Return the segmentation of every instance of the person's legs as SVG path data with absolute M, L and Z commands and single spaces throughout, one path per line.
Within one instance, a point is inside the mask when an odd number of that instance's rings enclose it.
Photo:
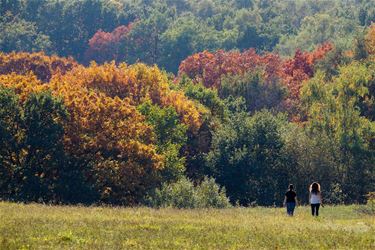
M 320 204 L 311 204 L 312 213 L 313 217 L 314 215 L 317 216 L 319 215 L 319 210 Z
M 315 214 L 315 208 L 314 204 L 311 204 L 311 208 L 312 216 L 316 215 Z
M 320 204 L 316 204 L 316 216 L 319 216 L 319 210 Z
M 295 203 L 293 202 L 288 203 L 289 205 L 289 215 L 292 216 L 294 215 Z
M 291 207 L 289 202 L 286 203 L 287 213 L 289 215 L 291 215 Z

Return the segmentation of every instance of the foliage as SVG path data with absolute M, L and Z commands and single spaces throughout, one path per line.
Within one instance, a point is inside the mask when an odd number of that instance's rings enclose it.
M 15 94 L 11 90 L 1 87 L 1 122 L 2 144 L 3 151 L 1 152 L 2 178 L 1 186 L 6 198 L 10 197 L 14 199 L 22 199 L 34 201 L 58 201 L 62 199 L 59 195 L 64 181 L 63 177 L 65 162 L 65 156 L 63 146 L 64 124 L 67 118 L 67 112 L 64 107 L 62 101 L 53 97 L 47 92 L 42 92 L 37 94 L 31 93 L 24 103 L 20 104 Z M 6 106 L 4 105 L 12 105 L 12 107 Z
M 188 208 L 225 208 L 230 207 L 230 203 L 225 193 L 225 189 L 221 189 L 215 182 L 214 178 L 205 178 L 200 184 L 196 186 L 188 179 L 183 178 L 174 183 L 170 184 L 164 184 L 160 189 L 156 189 L 154 196 L 150 200 L 150 205 L 154 207 L 165 207 Z
M 253 47 L 258 51 L 279 51 L 284 55 L 293 55 L 296 49 L 312 51 L 319 44 L 327 42 L 349 49 L 356 33 L 360 30 L 369 26 L 374 18 L 375 6 L 373 1 L 346 0 L 344 4 L 341 0 L 302 1 L 260 0 L 251 1 L 237 0 L 224 1 L 220 0 L 181 0 L 177 1 L 165 0 L 84 0 L 80 1 L 72 0 L 61 1 L 51 0 L 1 0 L 0 11 L 3 21 L 1 25 L 4 33 L 1 39 L 8 49 L 27 52 L 45 50 L 56 53 L 60 56 L 72 56 L 81 63 L 93 59 L 99 62 L 119 60 L 132 64 L 139 60 L 149 64 L 157 64 L 162 68 L 176 73 L 180 62 L 188 56 L 205 50 L 212 51 L 223 49 L 229 50 L 236 49 L 245 50 Z M 112 39 L 120 35 L 121 39 Z M 126 28 L 133 24 L 131 29 Z
M 172 182 L 183 176 L 185 171 L 185 158 L 180 157 L 180 153 L 181 147 L 185 145 L 188 137 L 186 135 L 187 129 L 186 125 L 180 123 L 178 115 L 173 107 L 161 108 L 148 102 L 145 102 L 139 106 L 138 109 L 146 118 L 147 122 L 153 126 L 153 129 L 156 135 L 156 144 L 158 153 L 164 156 L 165 164 L 161 172 L 163 182 Z
M 373 192 L 371 192 L 367 194 L 367 205 L 369 208 L 371 212 L 372 210 L 372 214 L 375 214 L 375 193 Z
M 333 183 L 329 189 L 329 192 L 327 193 L 327 197 L 325 197 L 325 200 L 332 204 L 343 204 L 346 199 L 346 195 L 343 191 L 340 184 L 336 183 Z
M 25 101 L 30 94 L 33 93 L 49 90 L 47 85 L 43 85 L 41 81 L 37 79 L 35 75 L 32 73 L 28 73 L 25 75 L 20 75 L 13 73 L 9 74 L 0 75 L 0 86 L 9 88 L 13 90 L 18 96 L 21 102 Z
M 128 35 L 132 28 L 132 23 L 127 26 L 123 25 L 118 27 L 109 33 L 101 30 L 97 31 L 94 35 L 89 41 L 89 47 L 85 54 L 86 61 L 90 61 L 93 60 L 97 62 L 97 63 L 101 63 L 112 60 L 119 61 L 123 60 L 128 57 L 126 53 L 123 54 L 120 50 L 124 43 L 127 43 Z
M 232 203 L 238 201 L 242 205 L 249 205 L 252 203 L 263 205 L 271 205 L 281 200 L 280 193 L 274 191 L 279 190 L 287 185 L 284 178 L 283 162 L 283 158 L 281 153 L 284 143 L 280 135 L 280 120 L 267 111 L 257 112 L 251 117 L 247 117 L 245 112 L 237 112 L 231 115 L 227 123 L 226 123 L 214 133 L 213 138 L 212 147 L 207 157 L 207 164 L 210 166 L 212 175 L 216 178 L 217 182 L 225 187 Z
M 224 52 L 220 50 L 214 53 L 211 53 L 206 51 L 192 55 L 183 61 L 180 66 L 179 71 L 180 77 L 185 75 L 197 82 L 202 82 L 204 86 L 217 88 L 222 97 L 226 97 L 230 95 L 245 97 L 250 110 L 256 108 L 253 106 L 264 107 L 277 106 L 278 103 L 282 101 L 282 107 L 289 113 L 292 120 L 299 121 L 304 119 L 304 115 L 301 112 L 299 93 L 304 81 L 310 79 L 314 74 L 314 65 L 324 58 L 327 53 L 333 49 L 332 44 L 327 43 L 320 46 L 312 52 L 304 52 L 297 50 L 293 58 L 286 59 L 282 59 L 276 54 L 259 55 L 253 50 L 248 50 L 241 53 L 237 51 Z M 256 105 L 251 101 L 252 95 L 257 95 L 257 91 L 263 91 L 265 96 L 272 95 L 268 100 L 262 100 L 260 104 Z M 259 90 L 250 88 L 258 88 L 256 84 L 262 80 L 266 83 L 259 86 Z M 283 86 L 289 91 L 284 101 Z M 270 88 L 274 93 L 270 94 L 267 88 Z M 249 76 L 256 76 L 250 80 Z
M 97 91 L 114 100 L 121 99 L 121 101 L 129 102 L 130 105 L 136 106 L 150 99 L 153 103 L 164 107 L 173 106 L 180 117 L 182 122 L 186 124 L 193 131 L 197 130 L 200 126 L 201 122 L 200 114 L 201 110 L 197 109 L 194 103 L 187 98 L 182 91 L 171 90 L 169 87 L 167 76 L 156 67 L 149 67 L 143 64 L 128 65 L 124 64 L 117 66 L 113 63 L 105 64 L 100 66 L 94 63 L 88 67 L 81 66 L 67 74 L 60 79 L 56 77 L 55 84 L 57 88 L 61 81 L 70 84 L 73 82 L 79 87 L 87 88 L 89 91 L 93 90 Z
M 23 19 L 21 19 L 17 16 L 13 16 L 11 12 L 7 12 L 0 17 L 0 51 L 7 53 L 15 51 L 16 52 L 28 51 L 32 52 L 39 51 L 49 51 L 51 48 L 51 43 L 48 36 L 45 35 L 38 31 L 35 23 L 29 22 Z
M 4 55 L 4 72 L 12 74 L 0 75 L 0 84 L 15 91 L 20 103 L 26 102 L 30 96 L 48 90 L 55 96 L 60 96 L 70 116 L 64 120 L 64 127 L 61 162 L 54 165 L 64 166 L 63 175 L 70 179 L 64 181 L 66 185 L 72 185 L 86 190 L 90 197 L 84 198 L 84 195 L 76 195 L 70 200 L 91 199 L 109 203 L 132 204 L 138 203 L 147 191 L 159 185 L 160 182 L 171 182 L 182 176 L 185 170 L 185 158 L 182 154 L 182 148 L 187 142 L 187 132 L 194 134 L 201 125 L 201 117 L 205 108 L 188 99 L 182 91 L 170 89 L 167 76 L 157 68 L 139 64 L 128 66 L 124 64 L 117 66 L 113 63 L 100 66 L 93 64 L 89 67 L 77 65 L 62 74 L 58 69 L 49 72 L 52 77 L 48 84 L 44 84 L 33 73 L 43 76 L 44 71 L 27 72 L 13 72 L 6 62 L 15 58 L 28 59 L 31 69 L 34 62 L 45 62 L 47 66 L 63 64 L 65 59 L 52 58 L 39 54 L 19 54 Z M 36 190 L 29 188 L 30 192 L 36 196 L 22 196 L 26 200 L 35 200 L 40 196 Z M 60 145 L 60 139 L 45 137 L 51 144 Z M 56 196 L 43 199 L 55 202 L 64 199 Z M 69 194 L 70 186 L 66 190 L 60 189 L 61 195 Z M 14 153 L 12 148 L 8 148 L 8 154 Z M 21 64 L 15 69 L 23 69 Z
M 282 36 L 280 42 L 276 47 L 276 51 L 277 51 L 284 55 L 291 55 L 297 49 L 307 50 L 311 51 L 315 49 L 316 45 L 329 42 L 334 43 L 338 46 L 344 47 L 346 49 L 350 49 L 352 45 L 356 33 L 360 30 L 360 26 L 357 20 L 346 17 L 341 17 L 333 16 L 327 13 L 318 13 L 312 16 L 308 16 L 302 20 L 301 26 L 299 28 L 298 33 L 290 36 Z
M 245 205 L 258 204 L 269 205 L 280 204 L 287 183 L 294 183 L 301 201 L 307 202 L 307 186 L 312 181 L 321 182 L 325 201 L 335 203 L 365 202 L 365 194 L 374 190 L 375 85 L 374 60 L 375 29 L 371 22 L 375 16 L 374 1 L 340 0 L 325 1 L 239 0 L 110 0 L 39 0 L 0 0 L 0 126 L 1 130 L 0 171 L 1 199 L 17 199 L 27 201 L 105 203 L 131 205 L 140 204 L 151 190 L 170 185 L 183 178 L 190 178 L 192 183 L 202 183 L 207 175 L 215 178 L 228 192 L 231 201 Z M 206 191 L 216 189 L 208 183 Z
M 373 23 L 369 28 L 369 29 L 365 37 L 365 47 L 369 55 L 374 55 L 375 53 L 375 26 Z
M 220 88 L 222 76 L 229 75 L 242 75 L 247 72 L 253 71 L 259 67 L 265 67 L 265 77 L 272 77 L 278 74 L 278 70 L 277 66 L 280 62 L 279 56 L 273 55 L 260 56 L 252 49 L 245 51 L 242 53 L 235 51 L 226 52 L 222 50 L 212 53 L 206 51 L 195 54 L 185 59 L 181 64 L 179 68 L 179 75 L 185 74 L 190 78 L 198 82 L 202 82 L 207 87 L 213 87 Z
M 92 169 L 88 175 L 90 181 L 94 183 L 101 195 L 101 200 L 114 203 L 118 202 L 128 204 L 136 203 L 146 190 L 156 184 L 156 171 L 163 166 L 162 158 L 156 151 L 152 128 L 144 122 L 144 118 L 132 103 L 137 100 L 136 95 L 133 100 L 127 98 L 122 99 L 116 96 L 115 87 L 122 83 L 121 79 L 126 79 L 126 75 L 114 66 L 107 65 L 100 68 L 95 66 L 88 68 L 78 67 L 68 74 L 54 78 L 50 84 L 53 92 L 64 97 L 65 104 L 71 115 L 66 130 L 65 145 L 67 152 L 87 164 L 93 164 Z M 116 80 L 117 75 L 123 77 Z M 131 90 L 133 86 L 128 86 Z
M 219 96 L 217 90 L 204 87 L 201 83 L 194 83 L 191 79 L 186 76 L 182 76 L 180 81 L 178 83 L 178 88 L 184 92 L 186 96 L 190 98 L 199 102 L 200 104 L 209 109 L 211 115 L 222 119 L 225 115 L 225 105 L 223 101 Z
M 14 73 L 21 75 L 25 75 L 31 72 L 40 80 L 43 82 L 49 82 L 54 74 L 64 74 L 74 68 L 78 64 L 71 58 L 60 58 L 56 56 L 46 56 L 43 52 L 37 53 L 12 53 L 6 54 L 0 52 L 0 75 Z
M 305 119 L 305 114 L 301 111 L 300 96 L 300 92 L 301 88 L 306 80 L 310 79 L 314 74 L 314 64 L 318 61 L 324 58 L 327 53 L 332 50 L 332 45 L 329 43 L 322 45 L 312 52 L 304 52 L 297 50 L 293 58 L 286 60 L 282 67 L 284 81 L 286 85 L 289 92 L 284 104 L 286 109 L 294 121 L 300 121 Z
M 309 190 L 308 188 L 312 181 L 318 181 L 321 185 L 325 203 L 341 203 L 345 202 L 344 197 L 346 193 L 342 192 L 340 173 L 340 165 L 337 164 L 335 156 L 339 154 L 340 150 L 337 144 L 331 140 L 328 136 L 321 134 L 312 135 L 307 129 L 296 124 L 287 124 L 282 130 L 282 136 L 285 144 L 282 150 L 282 154 L 285 158 L 284 170 L 288 173 L 287 179 L 294 184 L 298 197 L 300 203 L 308 204 Z
M 364 195 L 372 189 L 373 168 L 374 154 L 374 146 L 371 138 L 374 138 L 374 126 L 373 121 L 369 120 L 365 117 L 361 116 L 359 104 L 362 99 L 369 94 L 368 87 L 372 76 L 370 67 L 360 63 L 355 62 L 351 64 L 340 68 L 340 74 L 336 77 L 328 84 L 325 83 L 322 74 L 317 74 L 302 91 L 304 101 L 308 109 L 309 117 L 309 122 L 308 129 L 313 136 L 326 136 L 332 142 L 330 143 L 338 146 L 338 152 L 333 155 L 343 190 L 348 195 L 347 200 L 353 200 L 364 201 Z
M 266 79 L 263 73 L 258 71 L 253 72 L 249 72 L 242 76 L 240 75 L 235 75 L 227 76 L 222 79 L 221 87 L 219 91 L 219 95 L 223 98 L 226 98 L 230 96 L 243 97 L 246 102 L 247 111 L 252 112 L 258 111 L 265 108 L 268 109 L 281 109 L 281 104 L 286 95 L 284 86 L 280 84 L 278 79 Z
M 18 126 L 21 120 L 20 113 L 20 109 L 17 96 L 9 89 L 1 87 L 0 90 L 0 130 L 1 136 L 0 159 L 1 163 L 0 176 L 1 176 L 0 183 L 2 192 L 2 196 L 7 196 L 9 191 L 8 185 L 11 180 L 13 176 L 14 168 L 17 164 L 11 152 L 17 152 L 18 140 L 17 136 L 18 132 Z

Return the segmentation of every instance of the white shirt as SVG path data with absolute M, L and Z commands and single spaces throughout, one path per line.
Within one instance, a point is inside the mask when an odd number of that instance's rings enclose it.
M 319 193 L 317 194 L 311 193 L 310 202 L 312 204 L 320 204 L 321 202 L 321 198 Z

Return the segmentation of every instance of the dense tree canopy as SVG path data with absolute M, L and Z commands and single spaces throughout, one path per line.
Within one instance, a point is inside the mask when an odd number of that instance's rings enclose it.
M 139 60 L 145 63 L 156 64 L 169 71 L 176 73 L 180 62 L 188 56 L 206 50 L 213 52 L 219 49 L 229 50 L 233 49 L 246 50 L 253 47 L 258 51 L 277 51 L 284 55 L 293 55 L 296 49 L 313 50 L 319 44 L 329 42 L 349 50 L 357 33 L 370 25 L 375 16 L 375 5 L 374 1 L 340 0 L 295 0 L 291 1 L 275 0 L 181 0 L 177 1 L 165 0 L 67 0 L 63 1 L 49 0 L 1 0 L 0 39 L 0 50 L 5 52 L 16 51 L 44 51 L 62 56 L 72 56 L 80 62 L 95 60 L 101 63 L 105 61 L 118 60 L 133 64 Z
M 245 205 L 280 205 L 288 183 L 294 183 L 301 202 L 308 202 L 308 185 L 315 180 L 321 183 L 325 201 L 332 203 L 365 202 L 366 194 L 375 190 L 375 27 L 375 1 L 341 0 L 180 0 L 0 0 L 0 199 L 60 203 L 105 203 L 131 205 L 154 203 L 158 206 L 186 204 L 191 207 L 228 206 L 228 201 Z

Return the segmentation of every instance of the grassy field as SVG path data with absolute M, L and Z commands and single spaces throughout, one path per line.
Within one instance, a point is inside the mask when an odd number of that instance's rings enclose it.
M 61 206 L 27 205 L 0 202 L 0 249 L 375 249 L 375 217 L 358 213 L 355 206 L 324 207 L 321 211 L 321 216 L 317 218 L 310 217 L 309 207 L 297 207 L 296 216 L 291 218 L 286 216 L 282 208 L 238 208 L 219 210 L 191 210 L 132 208 L 78 207 Z

